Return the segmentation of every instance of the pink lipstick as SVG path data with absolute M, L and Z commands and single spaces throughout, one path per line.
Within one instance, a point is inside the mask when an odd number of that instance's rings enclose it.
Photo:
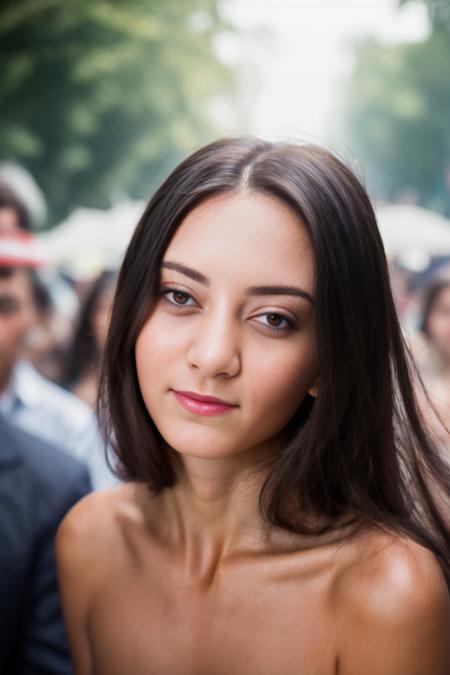
M 178 391 L 172 390 L 177 399 L 183 407 L 193 413 L 205 416 L 212 416 L 228 412 L 237 407 L 235 404 L 231 404 L 214 397 L 198 394 L 192 392 Z

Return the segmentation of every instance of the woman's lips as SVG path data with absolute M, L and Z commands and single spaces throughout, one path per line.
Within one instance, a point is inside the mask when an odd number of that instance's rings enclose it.
M 211 416 L 221 414 L 233 410 L 237 405 L 228 404 L 214 400 L 199 400 L 193 398 L 186 393 L 172 390 L 177 399 L 183 407 L 193 413 L 205 416 Z

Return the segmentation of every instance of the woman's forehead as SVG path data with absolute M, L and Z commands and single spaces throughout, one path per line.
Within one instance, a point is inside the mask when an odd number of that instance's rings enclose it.
M 314 266 L 312 250 L 307 228 L 290 208 L 275 198 L 255 192 L 243 191 L 210 198 L 189 213 L 181 224 L 165 252 L 164 260 L 178 261 L 200 270 L 213 279 L 223 273 L 236 274 L 242 279 L 257 275 L 262 278 L 275 277 L 272 282 L 309 284 L 312 292 Z

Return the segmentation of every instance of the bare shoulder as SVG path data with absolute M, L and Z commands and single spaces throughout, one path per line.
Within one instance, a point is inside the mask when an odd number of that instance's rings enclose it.
M 76 673 L 94 673 L 92 651 L 89 636 L 89 625 L 96 608 L 106 601 L 119 580 L 123 580 L 125 571 L 133 570 L 133 557 L 150 531 L 146 521 L 151 520 L 155 509 L 150 495 L 145 486 L 130 483 L 90 494 L 75 505 L 64 519 L 57 533 L 56 549 L 59 581 L 65 622 Z
M 340 672 L 344 675 L 360 672 L 363 662 L 369 661 L 371 669 L 367 673 L 393 675 L 420 675 L 425 672 L 431 675 L 450 675 L 450 652 L 449 648 L 450 622 L 450 600 L 447 585 L 442 571 L 435 556 L 428 550 L 404 536 L 375 531 L 356 537 L 345 553 L 336 591 L 342 640 L 342 668 Z
M 142 517 L 136 496 L 141 486 L 130 483 L 91 493 L 82 499 L 71 509 L 63 520 L 58 530 L 56 544 L 58 561 L 60 565 L 65 563 L 78 566 L 88 565 L 92 576 L 95 571 L 96 562 L 100 565 L 104 560 L 104 556 L 114 550 L 116 558 L 125 544 L 123 534 L 128 524 L 139 521 Z
M 394 621 L 410 617 L 416 612 L 424 612 L 437 606 L 448 607 L 449 597 L 443 572 L 435 556 L 427 549 L 404 536 L 378 531 L 374 531 L 355 538 L 347 555 L 347 564 L 343 567 L 341 581 L 341 590 L 345 595 L 346 600 L 356 612 L 370 613 L 375 618 Z

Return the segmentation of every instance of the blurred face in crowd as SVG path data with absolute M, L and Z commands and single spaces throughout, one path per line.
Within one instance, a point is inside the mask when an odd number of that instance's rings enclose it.
M 26 269 L 0 268 L 0 392 L 7 387 L 16 362 L 20 357 L 28 333 L 35 324 L 37 318 L 33 300 L 31 282 Z
M 110 320 L 111 312 L 114 296 L 116 281 L 114 277 L 100 295 L 97 300 L 94 313 L 92 317 L 92 328 L 95 340 L 100 349 L 103 349 L 105 342 Z
M 436 298 L 430 311 L 427 322 L 427 333 L 430 340 L 443 359 L 450 364 L 450 287 L 443 289 Z
M 159 297 L 136 342 L 136 363 L 139 382 L 147 409 L 165 440 L 182 455 L 222 458 L 235 456 L 244 452 L 249 459 L 263 456 L 277 447 L 280 434 L 314 383 L 317 372 L 316 342 L 313 316 L 314 268 L 309 236 L 304 226 L 288 207 L 274 199 L 254 192 L 213 197 L 194 209 L 183 222 L 166 250 L 162 263 Z M 229 411 L 211 416 L 194 412 L 188 401 L 180 400 L 180 390 L 213 396 L 231 404 Z
M 19 231 L 20 231 L 18 215 L 14 207 L 0 207 L 0 237 L 9 236 Z

